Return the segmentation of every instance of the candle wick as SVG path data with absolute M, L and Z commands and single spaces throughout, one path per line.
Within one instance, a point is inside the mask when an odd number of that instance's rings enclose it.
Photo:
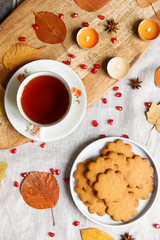
M 121 69 L 121 66 L 119 65 L 118 64 L 117 69 Z
M 86 40 L 89 41 L 90 39 L 89 35 L 88 37 L 87 35 Z
M 150 32 L 151 30 L 151 28 L 149 28 L 148 27 L 147 32 Z

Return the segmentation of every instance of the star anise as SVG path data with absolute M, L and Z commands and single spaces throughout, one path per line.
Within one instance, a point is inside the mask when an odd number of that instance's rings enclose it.
M 106 29 L 104 29 L 110 33 L 113 32 L 118 32 L 116 31 L 120 29 L 118 27 L 117 29 L 118 22 L 115 22 L 114 19 L 110 19 L 112 20 L 107 20 L 107 24 L 105 25 L 106 27 Z
M 123 240 L 136 240 L 136 238 L 133 238 L 132 235 L 128 234 L 130 233 L 125 233 L 127 234 L 122 235 Z
M 139 89 L 141 87 L 140 83 L 141 85 L 142 81 L 139 81 L 139 77 L 138 76 L 136 80 L 132 79 L 130 79 L 131 83 L 129 84 L 133 89 L 137 89 L 135 88 Z

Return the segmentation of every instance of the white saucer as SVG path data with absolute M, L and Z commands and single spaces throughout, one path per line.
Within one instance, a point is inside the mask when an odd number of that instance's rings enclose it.
M 15 129 L 20 133 L 28 138 L 41 141 L 52 141 L 60 139 L 66 136 L 72 132 L 77 128 L 85 114 L 87 102 L 86 92 L 83 83 L 79 77 L 71 68 L 60 62 L 55 61 L 51 60 L 38 60 L 27 64 L 22 67 L 17 71 L 14 74 L 11 78 L 7 86 L 5 93 L 5 108 L 7 116 L 9 120 Z M 38 127 L 32 125 L 23 118 L 20 113 L 17 107 L 16 100 L 16 96 L 20 83 L 17 78 L 18 77 L 19 79 L 34 73 L 40 71 L 48 71 L 56 73 L 66 80 L 70 88 L 70 89 L 75 88 L 81 91 L 80 97 L 73 93 L 72 94 L 73 103 L 69 113 L 65 119 L 60 123 L 51 127 L 47 127 L 44 135 L 43 139 L 39 139 L 38 134 Z
M 70 177 L 70 186 L 71 194 L 75 203 L 77 207 L 81 212 L 82 214 L 92 221 L 103 226 L 118 227 L 126 225 L 128 226 L 129 225 L 136 222 L 142 218 L 151 208 L 155 202 L 156 198 L 158 194 L 158 184 L 159 186 L 158 173 L 157 168 L 153 160 L 153 159 L 147 151 L 141 146 L 135 142 L 128 139 L 117 137 L 107 137 L 109 138 L 105 138 L 95 141 L 90 144 L 83 150 L 81 152 L 76 159 L 72 167 Z M 154 168 L 153 178 L 154 178 L 154 192 L 149 194 L 149 198 L 146 200 L 140 200 L 139 202 L 139 206 L 137 209 L 137 214 L 136 216 L 131 218 L 129 222 L 124 223 L 126 222 L 119 221 L 117 222 L 112 219 L 108 214 L 103 215 L 105 216 L 100 216 L 96 214 L 91 214 L 88 210 L 87 206 L 85 206 L 83 202 L 79 199 L 79 195 L 76 193 L 74 189 L 76 185 L 76 180 L 74 177 L 74 173 L 77 169 L 77 167 L 78 163 L 83 162 L 87 159 L 90 158 L 94 160 L 99 156 L 102 150 L 105 145 L 112 141 L 119 140 L 117 139 L 122 139 L 125 143 L 130 144 L 132 147 L 133 152 L 137 155 L 139 155 L 143 158 L 148 158 L 152 167 Z

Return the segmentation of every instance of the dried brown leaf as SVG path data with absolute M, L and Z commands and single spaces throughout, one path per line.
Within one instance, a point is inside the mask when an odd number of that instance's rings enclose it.
M 5 91 L 1 84 L 0 85 L 0 115 L 3 115 L 5 113 L 4 104 L 4 95 Z
M 156 126 L 157 131 L 159 131 L 160 133 L 160 104 L 157 105 L 156 103 L 152 103 L 151 107 L 150 107 L 148 112 L 146 113 L 147 115 L 147 119 L 149 122 L 150 123 Z
M 34 208 L 39 209 L 53 208 L 57 203 L 59 196 L 59 186 L 58 186 L 56 178 L 51 173 L 39 172 L 32 172 L 28 174 L 28 175 L 24 180 L 21 185 L 21 193 L 24 200 L 28 205 Z
M 160 87 L 160 68 L 158 68 L 157 72 L 156 70 L 155 79 L 155 84 L 158 86 L 156 87 Z
M 1 162 L 0 163 L 0 187 L 1 185 L 1 180 L 5 178 L 6 176 L 5 172 L 7 168 L 7 163 Z
M 80 8 L 86 11 L 90 12 L 94 12 L 100 9 L 106 5 L 110 0 L 86 0 L 88 1 L 80 0 L 75 0 L 75 1 Z
M 65 39 L 66 35 L 67 32 L 66 27 L 62 19 L 61 19 L 57 16 L 54 14 L 50 12 L 38 12 L 40 13 L 35 13 L 36 17 L 36 23 L 38 26 L 38 30 L 36 30 L 36 34 L 40 41 L 47 43 L 52 44 L 62 43 Z
M 139 6 L 141 6 L 143 8 L 150 6 L 150 4 L 151 4 L 157 1 L 158 0 L 136 0 Z
M 3 59 L 3 62 L 4 66 L 12 71 L 21 66 L 31 61 L 39 59 L 39 55 L 43 50 L 45 47 L 45 46 L 41 48 L 37 49 L 32 47 L 31 46 L 24 43 L 17 43 L 17 44 L 11 47 L 6 53 Z

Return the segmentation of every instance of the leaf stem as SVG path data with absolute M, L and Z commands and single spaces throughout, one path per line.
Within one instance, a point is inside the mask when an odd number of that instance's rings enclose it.
M 152 132 L 155 126 L 154 124 L 153 127 L 151 129 L 148 137 L 145 145 L 147 146 L 149 140 Z
M 55 226 L 55 221 L 54 214 L 54 210 L 53 212 L 54 207 L 52 207 L 51 210 L 52 214 L 53 226 Z

